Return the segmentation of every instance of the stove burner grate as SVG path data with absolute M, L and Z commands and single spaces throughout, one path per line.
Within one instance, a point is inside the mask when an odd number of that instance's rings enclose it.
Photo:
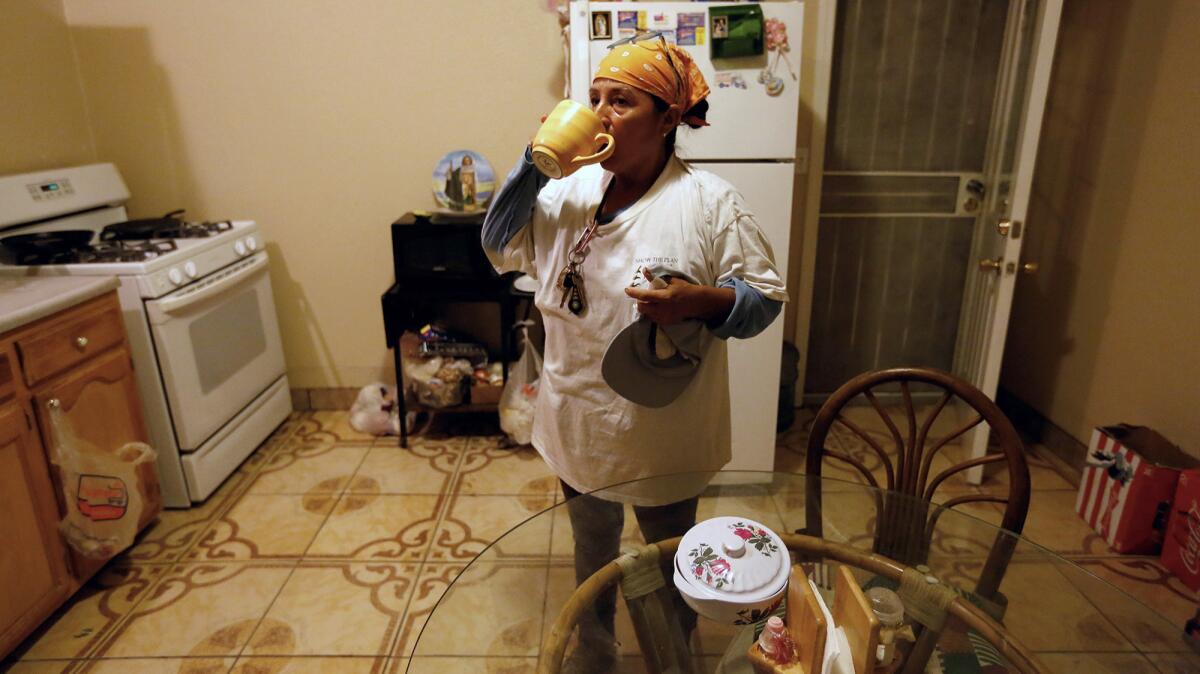
M 171 240 L 123 241 L 118 241 L 101 242 L 77 251 L 75 262 L 84 263 L 117 262 L 137 262 L 150 260 L 177 249 L 175 242 Z
M 215 235 L 233 229 L 231 221 L 201 222 L 181 222 L 176 226 L 164 227 L 154 233 L 155 238 L 171 239 L 186 238 L 201 238 Z
M 218 221 L 190 222 L 182 220 L 169 214 L 166 218 L 136 220 L 113 224 L 104 228 L 100 235 L 101 241 L 163 239 L 200 238 L 211 236 L 234 229 L 230 220 Z

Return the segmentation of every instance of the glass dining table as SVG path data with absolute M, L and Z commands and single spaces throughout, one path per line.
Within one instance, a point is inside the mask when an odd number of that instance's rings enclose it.
M 923 542 L 901 559 L 966 597 L 976 590 L 994 546 L 1006 548 L 998 592 L 987 605 L 1008 639 L 1028 653 L 1037 670 L 1048 672 L 1199 672 L 1200 658 L 1185 642 L 1181 625 L 1172 622 L 1144 602 L 1047 549 L 989 523 L 996 511 L 977 504 L 947 509 L 859 484 L 792 473 L 719 472 L 699 500 L 697 521 L 719 516 L 748 517 L 784 535 L 819 528 L 820 539 L 844 550 L 882 554 L 881 509 L 899 507 L 918 513 L 927 526 Z M 559 671 L 545 662 L 551 629 L 575 590 L 573 538 L 565 504 L 561 502 L 523 521 L 493 543 L 459 573 L 437 603 L 421 632 L 406 666 L 409 673 Z M 687 644 L 694 672 L 752 672 L 745 653 L 755 626 L 722 625 L 701 617 Z M 964 664 L 962 644 L 943 636 L 928 659 L 926 672 L 1019 672 L 1017 666 Z M 648 670 L 625 601 L 617 600 L 618 672 L 644 672 Z M 644 544 L 628 505 L 621 545 Z M 868 570 L 855 568 L 854 575 L 863 584 L 871 582 Z M 643 481 L 668 483 L 680 476 L 667 476 Z M 987 648 L 973 652 L 988 663 Z

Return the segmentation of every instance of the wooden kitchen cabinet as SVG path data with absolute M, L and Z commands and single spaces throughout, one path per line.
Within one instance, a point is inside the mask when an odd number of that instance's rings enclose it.
M 43 440 L 48 452 L 60 441 L 50 423 L 50 407 L 58 408 L 74 434 L 102 451 L 114 452 L 129 442 L 146 442 L 147 438 L 128 349 L 121 347 L 109 351 L 73 369 L 66 375 L 36 388 L 34 397 Z M 141 465 L 139 475 L 141 494 L 145 504 L 138 523 L 139 530 L 151 521 L 163 507 L 153 462 Z M 102 567 L 106 561 L 87 558 L 70 549 L 73 570 L 80 579 L 89 577 Z M 62 490 L 55 490 L 60 512 L 65 512 Z M 57 466 L 50 465 L 51 472 L 57 476 Z
M 67 512 L 58 469 L 50 460 L 58 439 L 49 418 L 51 407 L 59 409 L 75 437 L 102 452 L 115 452 L 129 442 L 145 442 L 147 438 L 136 382 L 117 297 L 112 291 L 0 336 L 0 659 L 6 655 L 107 562 L 78 555 L 59 533 L 58 524 Z M 145 502 L 138 524 L 139 530 L 156 517 L 163 507 L 155 465 L 151 462 L 139 466 L 137 487 Z
M 114 302 L 85 303 L 78 309 L 70 310 L 54 317 L 36 331 L 22 332 L 15 342 L 21 361 L 26 383 L 33 386 L 53 375 L 85 362 L 108 349 L 123 344 L 125 340 L 125 333 L 118 304 Z
M 26 408 L 14 401 L 0 404 L 0 514 L 0 589 L 0 656 L 12 649 L 70 594 L 71 582 L 65 562 L 65 550 L 57 530 L 58 513 L 40 444 Z

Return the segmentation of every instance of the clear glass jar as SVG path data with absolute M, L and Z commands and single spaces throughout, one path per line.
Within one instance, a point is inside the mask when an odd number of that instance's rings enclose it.
M 904 606 L 898 594 L 890 589 L 882 587 L 875 587 L 868 590 L 865 594 L 880 622 L 880 633 L 876 656 L 878 666 L 885 666 L 890 664 L 894 656 L 894 645 L 896 632 L 902 627 L 904 620 Z

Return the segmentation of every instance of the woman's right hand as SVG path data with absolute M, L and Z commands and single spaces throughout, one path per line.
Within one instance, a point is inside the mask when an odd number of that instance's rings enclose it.
M 540 125 L 544 123 L 549 116 L 544 114 L 540 116 L 539 129 L 540 131 Z M 536 138 L 536 134 L 533 138 L 532 136 L 530 140 L 529 146 L 532 147 Z

